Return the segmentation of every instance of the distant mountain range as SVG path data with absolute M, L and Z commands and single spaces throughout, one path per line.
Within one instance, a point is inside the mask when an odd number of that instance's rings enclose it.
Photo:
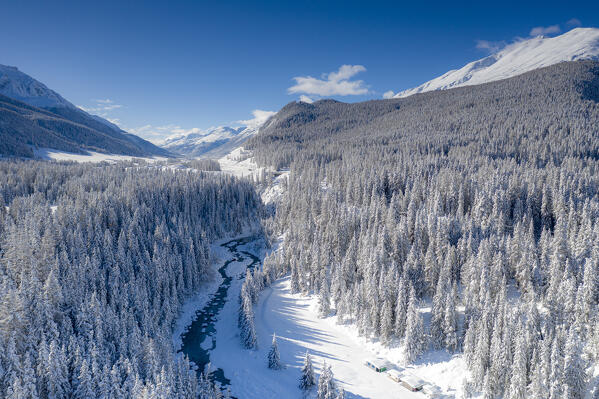
M 237 127 L 222 126 L 201 132 L 187 134 L 170 136 L 158 144 L 163 148 L 175 153 L 188 157 L 220 158 L 240 146 L 250 137 L 257 133 L 259 126 L 245 126 Z
M 500 51 L 487 57 L 470 63 L 459 69 L 450 71 L 417 87 L 399 92 L 394 95 L 395 98 L 407 97 L 414 94 L 431 91 L 448 89 L 456 87 L 480 84 L 499 80 L 522 74 L 526 72 L 566 61 L 587 60 L 599 60 L 599 29 L 593 28 L 577 28 L 558 36 L 549 38 L 541 36 L 515 42 L 507 46 Z
M 78 108 L 42 83 L 20 71 L 15 67 L 0 65 L 0 156 L 11 156 L 33 157 L 33 148 L 50 148 L 70 152 L 81 153 L 87 150 L 115 154 L 137 156 L 172 156 L 170 152 L 136 136 L 126 132 L 110 122 L 98 116 L 89 114 Z
M 253 119 L 245 121 L 240 121 L 241 126 L 234 127 L 226 126 L 221 126 L 203 131 L 194 131 L 187 133 L 171 135 L 158 144 L 162 147 L 170 151 L 187 157 L 194 158 L 198 157 L 205 158 L 220 158 L 228 154 L 233 150 L 241 146 L 251 137 L 257 134 L 261 127 L 272 122 L 269 118 L 275 113 L 269 111 L 255 110 Z

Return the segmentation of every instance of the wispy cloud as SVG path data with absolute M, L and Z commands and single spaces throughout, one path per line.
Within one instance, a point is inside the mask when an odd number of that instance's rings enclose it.
M 543 26 L 533 28 L 530 32 L 530 36 L 535 36 L 553 34 L 562 32 L 560 26 L 556 24 L 557 25 L 546 26 L 548 27 L 541 27 Z
M 351 80 L 356 74 L 366 71 L 365 67 L 361 65 L 342 65 L 338 70 L 327 74 L 323 74 L 320 79 L 309 76 L 304 76 L 294 77 L 296 84 L 291 87 L 287 90 L 289 94 L 302 94 L 321 96 L 329 96 L 338 95 L 342 96 L 353 95 L 360 95 L 368 93 L 368 88 L 362 80 Z
M 266 122 L 270 117 L 277 112 L 271 111 L 261 110 L 257 109 L 252 111 L 253 118 L 246 120 L 240 120 L 235 123 L 245 126 L 255 127 L 260 126 Z
M 77 106 L 81 109 L 87 112 L 92 114 L 96 114 L 105 117 L 107 114 L 107 112 L 124 107 L 120 104 L 116 104 L 113 100 L 109 99 L 96 99 L 91 101 L 95 104 L 88 107 L 82 106 Z
M 314 100 L 308 96 L 304 95 L 301 95 L 299 99 L 302 102 L 309 103 L 309 104 L 313 103 Z
M 207 134 L 216 128 L 216 125 L 205 129 L 196 127 L 184 127 L 174 124 L 169 124 L 158 126 L 148 124 L 142 126 L 124 129 L 129 132 L 158 144 L 162 143 L 167 138 L 171 136 L 186 136 L 190 134 Z M 273 111 L 257 110 L 252 111 L 253 118 L 245 120 L 239 120 L 227 124 L 233 127 L 244 126 L 257 127 L 263 124 L 271 116 L 275 114 Z
M 582 25 L 582 24 L 580 20 L 576 18 L 572 18 L 566 22 L 567 25 L 571 27 L 578 27 Z
M 393 96 L 396 94 L 391 90 L 384 92 L 383 94 L 383 98 L 385 99 L 389 99 L 394 97 Z
M 480 50 L 488 51 L 489 52 L 494 53 L 500 50 L 508 44 L 504 41 L 496 41 L 480 40 L 476 40 L 476 48 Z

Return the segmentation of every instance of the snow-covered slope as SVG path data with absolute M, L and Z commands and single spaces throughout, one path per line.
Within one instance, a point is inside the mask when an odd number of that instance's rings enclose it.
M 189 132 L 171 135 L 157 144 L 166 150 L 189 157 L 199 157 L 217 159 L 226 156 L 234 150 L 242 146 L 247 139 L 256 134 L 261 127 L 267 125 L 272 122 L 271 116 L 275 114 L 275 112 L 260 110 L 254 110 L 252 113 L 255 118 L 234 122 L 241 125 L 237 127 L 221 126 L 205 130 L 195 129 Z
M 497 53 L 466 65 L 461 69 L 449 71 L 443 75 L 412 89 L 401 91 L 393 96 L 397 98 L 428 91 L 440 90 L 469 85 L 476 85 L 512 77 L 536 69 L 556 64 L 565 61 L 572 61 L 586 59 L 599 60 L 599 29 L 593 28 L 577 28 L 559 36 L 550 38 L 540 36 L 516 42 L 506 47 Z
M 117 126 L 96 115 L 91 115 L 71 103 L 39 81 L 13 67 L 0 65 L 0 154 L 8 156 L 21 156 L 30 157 L 34 155 L 32 148 L 45 148 L 76 153 L 84 151 L 92 151 L 122 155 L 139 156 L 159 155 L 164 156 L 172 155 L 167 151 L 122 130 Z
M 249 126 L 235 127 L 222 126 L 205 131 L 201 131 L 184 134 L 179 134 L 167 137 L 160 145 L 161 147 L 188 157 L 204 157 L 219 158 L 240 146 L 250 137 L 258 131 L 259 126 Z
M 54 91 L 50 89 L 45 85 L 26 74 L 18 70 L 18 68 L 11 66 L 0 65 L 0 93 L 6 96 L 23 102 L 30 105 L 40 108 L 62 107 L 71 108 L 76 108 L 76 107 Z

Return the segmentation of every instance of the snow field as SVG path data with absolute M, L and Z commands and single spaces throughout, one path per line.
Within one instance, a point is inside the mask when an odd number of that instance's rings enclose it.
M 217 348 L 211 353 L 212 364 L 225 370 L 225 376 L 231 380 L 233 395 L 244 398 L 299 398 L 303 396 L 298 386 L 303 358 L 307 349 L 312 356 L 315 372 L 319 374 L 325 361 L 331 366 L 337 385 L 345 389 L 347 398 L 427 398 L 423 393 L 409 391 L 390 379 L 383 373 L 379 374 L 369 369 L 363 364 L 365 360 L 385 353 L 373 351 L 374 347 L 356 336 L 350 327 L 336 325 L 334 317 L 323 319 L 317 318 L 316 299 L 290 293 L 289 278 L 283 278 L 264 290 L 255 309 L 255 322 L 258 339 L 258 350 L 252 351 L 243 349 L 239 341 L 237 322 L 237 300 L 229 300 L 221 312 L 216 328 L 218 332 Z M 272 333 L 276 333 L 281 359 L 286 368 L 278 371 L 267 369 L 267 354 L 270 348 Z M 450 369 L 459 368 L 460 362 L 452 360 L 429 369 L 429 377 L 437 372 L 446 372 Z M 229 292 L 231 298 L 239 293 L 242 281 L 235 281 Z M 315 396 L 316 390 L 312 391 L 310 397 Z M 453 376 L 447 376 L 448 381 Z

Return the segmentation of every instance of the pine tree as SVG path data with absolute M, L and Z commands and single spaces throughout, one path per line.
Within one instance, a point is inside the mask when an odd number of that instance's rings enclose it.
M 335 384 L 333 380 L 333 374 L 329 365 L 327 365 L 325 360 L 322 370 L 318 383 L 317 399 L 334 399 L 336 395 L 336 389 Z
M 581 353 L 579 339 L 574 327 L 571 327 L 566 343 L 564 363 L 564 399 L 583 399 L 585 395 L 586 377 L 585 365 L 581 357 Z
M 412 363 L 421 355 L 425 348 L 426 343 L 422 317 L 420 314 L 414 289 L 411 289 L 408 310 L 406 332 L 404 340 L 404 360 L 408 363 Z
M 242 291 L 241 304 L 239 312 L 239 320 L 240 336 L 243 347 L 247 349 L 255 349 L 257 346 L 257 338 L 255 329 L 253 307 L 250 296 L 246 292 Z
M 388 344 L 392 336 L 393 332 L 393 326 L 394 322 L 393 317 L 393 311 L 391 303 L 388 299 L 383 302 L 383 308 L 382 310 L 380 324 L 381 322 L 380 331 L 381 340 L 384 344 Z
M 328 316 L 331 312 L 330 297 L 330 292 L 328 286 L 328 282 L 324 281 L 321 286 L 319 294 L 318 303 L 318 309 L 319 317 L 323 318 Z
M 394 328 L 396 336 L 400 338 L 403 338 L 405 334 L 407 317 L 407 313 L 409 297 L 409 291 L 405 281 L 402 277 L 399 282 L 398 295 L 395 310 L 395 324 Z
M 526 386 L 527 388 L 527 348 L 524 334 L 521 333 L 516 336 L 516 346 L 514 355 L 514 359 L 511 370 L 510 386 L 508 392 L 508 399 L 525 399 L 527 396 Z
M 445 346 L 448 351 L 455 351 L 458 347 L 458 323 L 456 309 L 457 288 L 455 283 L 446 299 L 445 312 L 443 323 L 443 327 L 445 338 Z
M 306 353 L 302 367 L 300 380 L 299 387 L 304 391 L 311 389 L 316 383 L 311 358 L 308 351 Z
M 283 368 L 283 366 L 280 360 L 280 356 L 279 352 L 276 338 L 276 334 L 273 333 L 273 337 L 271 347 L 268 354 L 268 368 L 275 370 L 279 370 Z

